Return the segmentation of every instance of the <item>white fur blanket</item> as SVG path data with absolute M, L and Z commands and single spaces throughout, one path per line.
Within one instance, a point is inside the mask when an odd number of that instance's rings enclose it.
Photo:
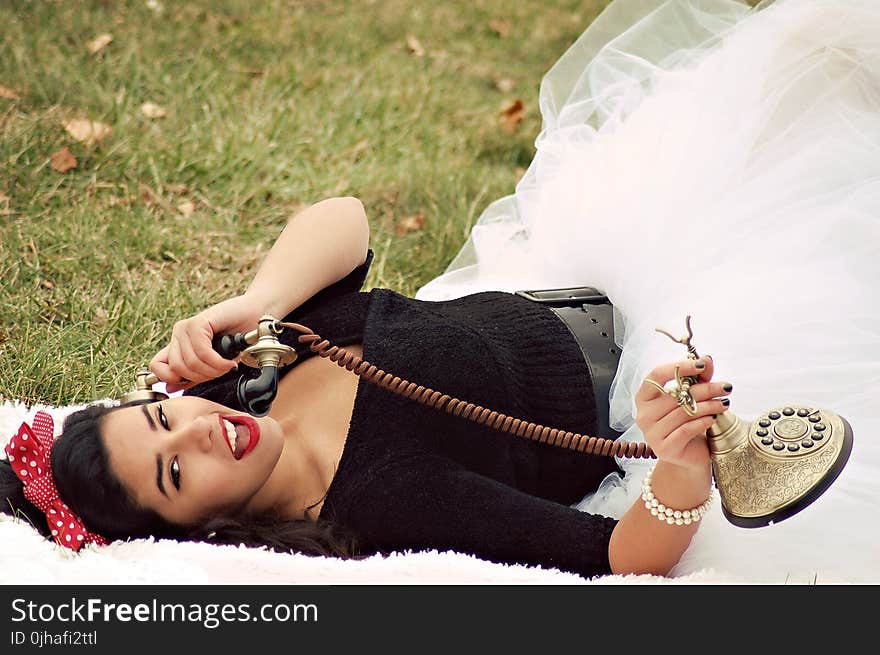
M 0 515 L 0 584 L 302 584 L 315 585 L 390 584 L 481 584 L 543 584 L 558 585 L 581 584 L 747 584 L 751 581 L 708 570 L 673 579 L 647 575 L 614 576 L 586 579 L 575 574 L 536 567 L 491 563 L 469 555 L 451 552 L 398 553 L 387 557 L 375 556 L 360 561 L 275 553 L 263 549 L 146 539 L 118 542 L 102 547 L 89 546 L 75 553 L 46 540 L 27 524 L 6 514 Z M 8 402 L 0 405 L 0 445 L 4 445 L 24 420 L 31 421 L 37 410 L 50 412 L 58 426 L 67 414 L 80 407 L 27 406 Z M 786 580 L 790 583 L 810 581 Z

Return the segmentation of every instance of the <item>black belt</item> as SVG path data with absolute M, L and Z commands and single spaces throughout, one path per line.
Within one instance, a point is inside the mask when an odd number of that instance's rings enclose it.
M 620 350 L 614 341 L 613 322 L 613 306 L 607 296 L 591 286 L 570 288 L 524 291 L 517 291 L 516 295 L 548 306 L 566 325 L 579 345 L 589 370 L 596 403 L 598 432 L 595 436 L 615 439 L 622 434 L 610 428 L 610 391 L 620 358 Z

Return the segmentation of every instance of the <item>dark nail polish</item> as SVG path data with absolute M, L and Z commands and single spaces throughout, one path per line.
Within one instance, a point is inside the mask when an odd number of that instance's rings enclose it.
M 728 383 L 727 383 L 723 385 L 723 390 L 726 392 L 731 392 L 733 388 L 732 384 Z
M 698 360 L 695 364 L 695 367 L 698 369 L 703 369 L 705 368 L 705 364 L 703 362 L 699 361 Z
M 721 402 L 724 406 L 729 406 L 730 404 L 730 399 L 726 398 L 724 399 L 722 399 Z

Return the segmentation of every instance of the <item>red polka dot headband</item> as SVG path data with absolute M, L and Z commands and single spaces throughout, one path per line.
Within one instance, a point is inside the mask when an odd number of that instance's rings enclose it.
M 6 446 L 5 450 L 12 468 L 24 485 L 24 496 L 45 514 L 54 539 L 59 544 L 77 552 L 83 544 L 94 543 L 100 545 L 108 543 L 105 539 L 95 533 L 89 532 L 77 515 L 60 499 L 52 474 L 50 462 L 51 449 L 54 442 L 54 423 L 52 418 L 47 412 L 39 411 L 35 416 L 32 428 L 25 422 L 21 425 L 17 433 Z

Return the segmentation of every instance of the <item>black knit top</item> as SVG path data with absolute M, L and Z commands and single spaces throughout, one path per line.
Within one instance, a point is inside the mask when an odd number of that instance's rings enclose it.
M 519 438 L 410 401 L 362 380 L 358 386 L 348 434 L 339 465 L 326 496 L 319 518 L 340 523 L 358 535 L 365 553 L 416 550 L 454 550 L 496 562 L 538 565 L 591 576 L 609 573 L 608 544 L 616 520 L 584 513 L 569 507 L 597 486 L 608 473 L 619 470 L 613 458 L 584 454 Z M 509 293 L 485 292 L 443 302 L 418 301 L 385 289 L 359 292 L 372 258 L 371 251 L 366 262 L 344 279 L 322 291 L 284 318 L 307 326 L 335 345 L 362 343 L 365 359 L 386 371 L 450 395 L 530 422 L 595 435 L 595 404 L 587 366 L 567 327 L 547 308 Z M 233 372 L 188 391 L 240 410 L 233 388 L 239 373 Z M 298 336 L 289 330 L 281 338 L 301 353 L 296 363 L 314 355 L 293 340 Z

